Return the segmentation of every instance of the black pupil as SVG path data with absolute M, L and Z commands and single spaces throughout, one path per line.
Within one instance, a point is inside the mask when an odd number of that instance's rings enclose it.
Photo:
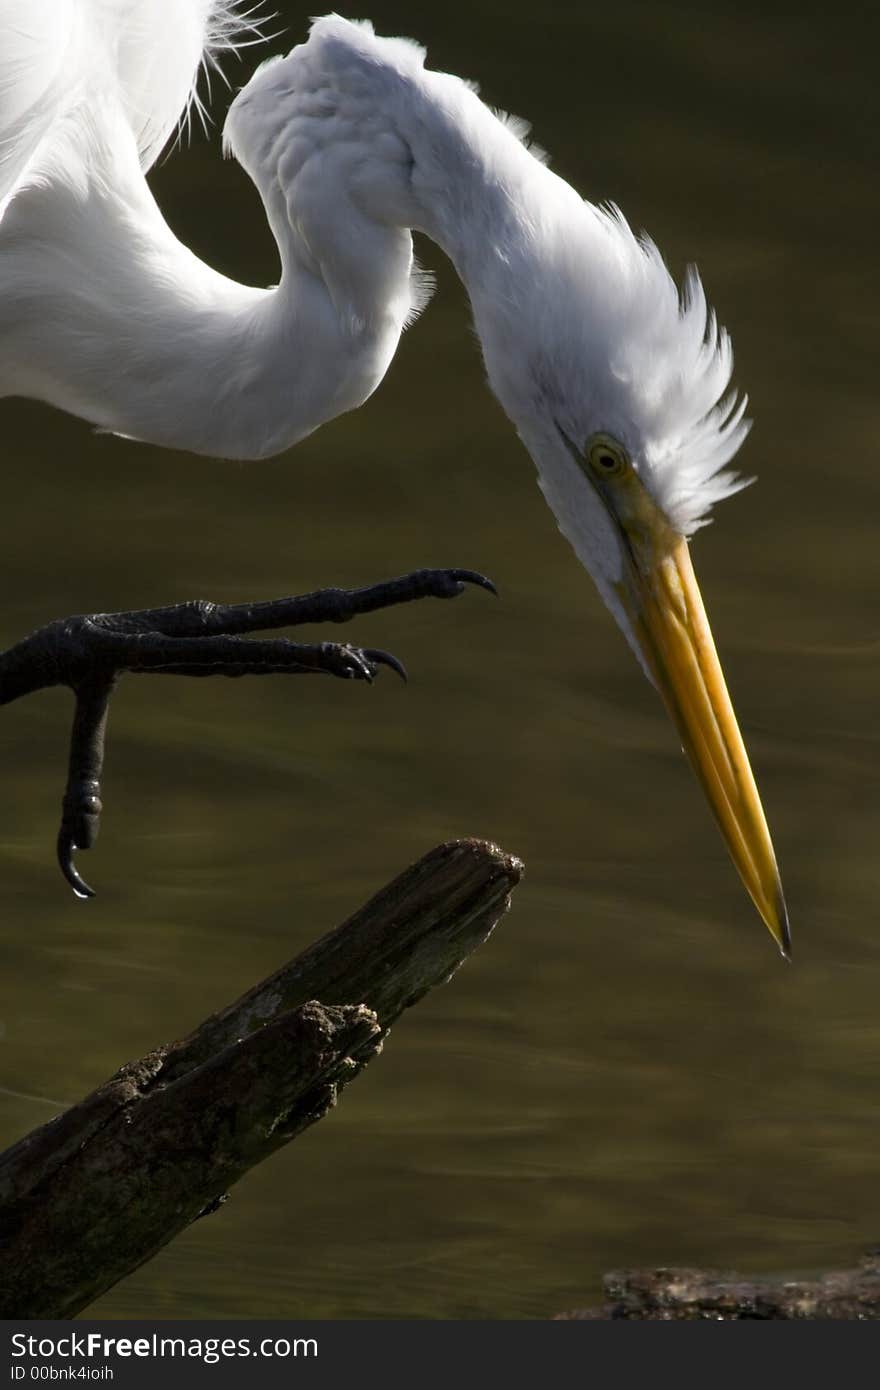
M 616 459 L 608 453 L 600 455 L 599 462 L 602 467 L 609 470 L 614 468 L 616 465 Z

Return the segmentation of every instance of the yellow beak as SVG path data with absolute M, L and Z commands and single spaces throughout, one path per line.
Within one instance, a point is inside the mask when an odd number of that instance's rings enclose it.
M 760 914 L 785 958 L 790 958 L 791 936 L 779 872 L 765 816 L 726 685 L 685 540 L 677 536 L 651 534 L 628 534 L 627 538 L 632 567 L 629 586 L 619 586 L 632 622 L 644 658 L 681 737 L 683 747 L 701 783 L 735 865 Z

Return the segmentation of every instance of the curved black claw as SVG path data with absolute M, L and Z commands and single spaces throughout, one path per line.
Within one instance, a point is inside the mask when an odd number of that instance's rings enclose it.
M 371 665 L 376 666 L 384 665 L 396 672 L 405 684 L 408 680 L 408 674 L 403 664 L 392 654 L 380 649 L 362 649 L 362 654 Z
M 66 827 L 62 826 L 59 832 L 57 843 L 57 857 L 62 874 L 76 896 L 82 899 L 88 899 L 95 896 L 95 892 L 82 877 L 73 862 L 74 851 L 78 848 L 72 835 Z
M 67 777 L 56 855 L 64 879 L 77 896 L 86 900 L 96 895 L 74 864 L 75 855 L 94 846 L 101 814 L 100 788 L 108 706 L 117 678 L 125 672 L 196 676 L 223 675 L 325 673 L 344 678 L 372 682 L 383 665 L 407 681 L 406 667 L 390 652 L 335 643 L 299 644 L 286 639 L 249 642 L 247 634 L 320 621 L 339 622 L 366 613 L 430 597 L 454 598 L 470 584 L 497 595 L 493 581 L 471 569 L 421 569 L 360 590 L 327 589 L 255 604 L 221 605 L 200 601 L 147 610 L 74 616 L 48 624 L 0 655 L 0 705 L 48 686 L 69 685 L 76 698 Z
M 455 582 L 455 587 L 450 590 L 449 596 L 460 594 L 464 589 L 464 585 L 469 583 L 483 588 L 497 597 L 498 593 L 497 587 L 492 580 L 478 572 L 465 569 L 454 569 L 443 572 Z

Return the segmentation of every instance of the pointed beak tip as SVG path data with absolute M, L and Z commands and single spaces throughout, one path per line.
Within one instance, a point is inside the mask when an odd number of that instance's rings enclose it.
M 792 935 L 787 910 L 784 899 L 781 899 L 781 927 L 779 945 L 780 953 L 785 961 L 791 965 L 793 959 Z
M 777 877 L 775 901 L 760 908 L 761 915 L 772 936 L 783 959 L 788 963 L 792 963 L 792 936 L 787 907 L 780 882 Z

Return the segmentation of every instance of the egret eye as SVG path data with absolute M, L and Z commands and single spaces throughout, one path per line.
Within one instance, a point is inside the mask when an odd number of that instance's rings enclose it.
M 626 451 L 620 443 L 608 435 L 597 434 L 586 442 L 585 453 L 591 468 L 596 475 L 603 478 L 619 477 L 629 469 L 630 462 Z

